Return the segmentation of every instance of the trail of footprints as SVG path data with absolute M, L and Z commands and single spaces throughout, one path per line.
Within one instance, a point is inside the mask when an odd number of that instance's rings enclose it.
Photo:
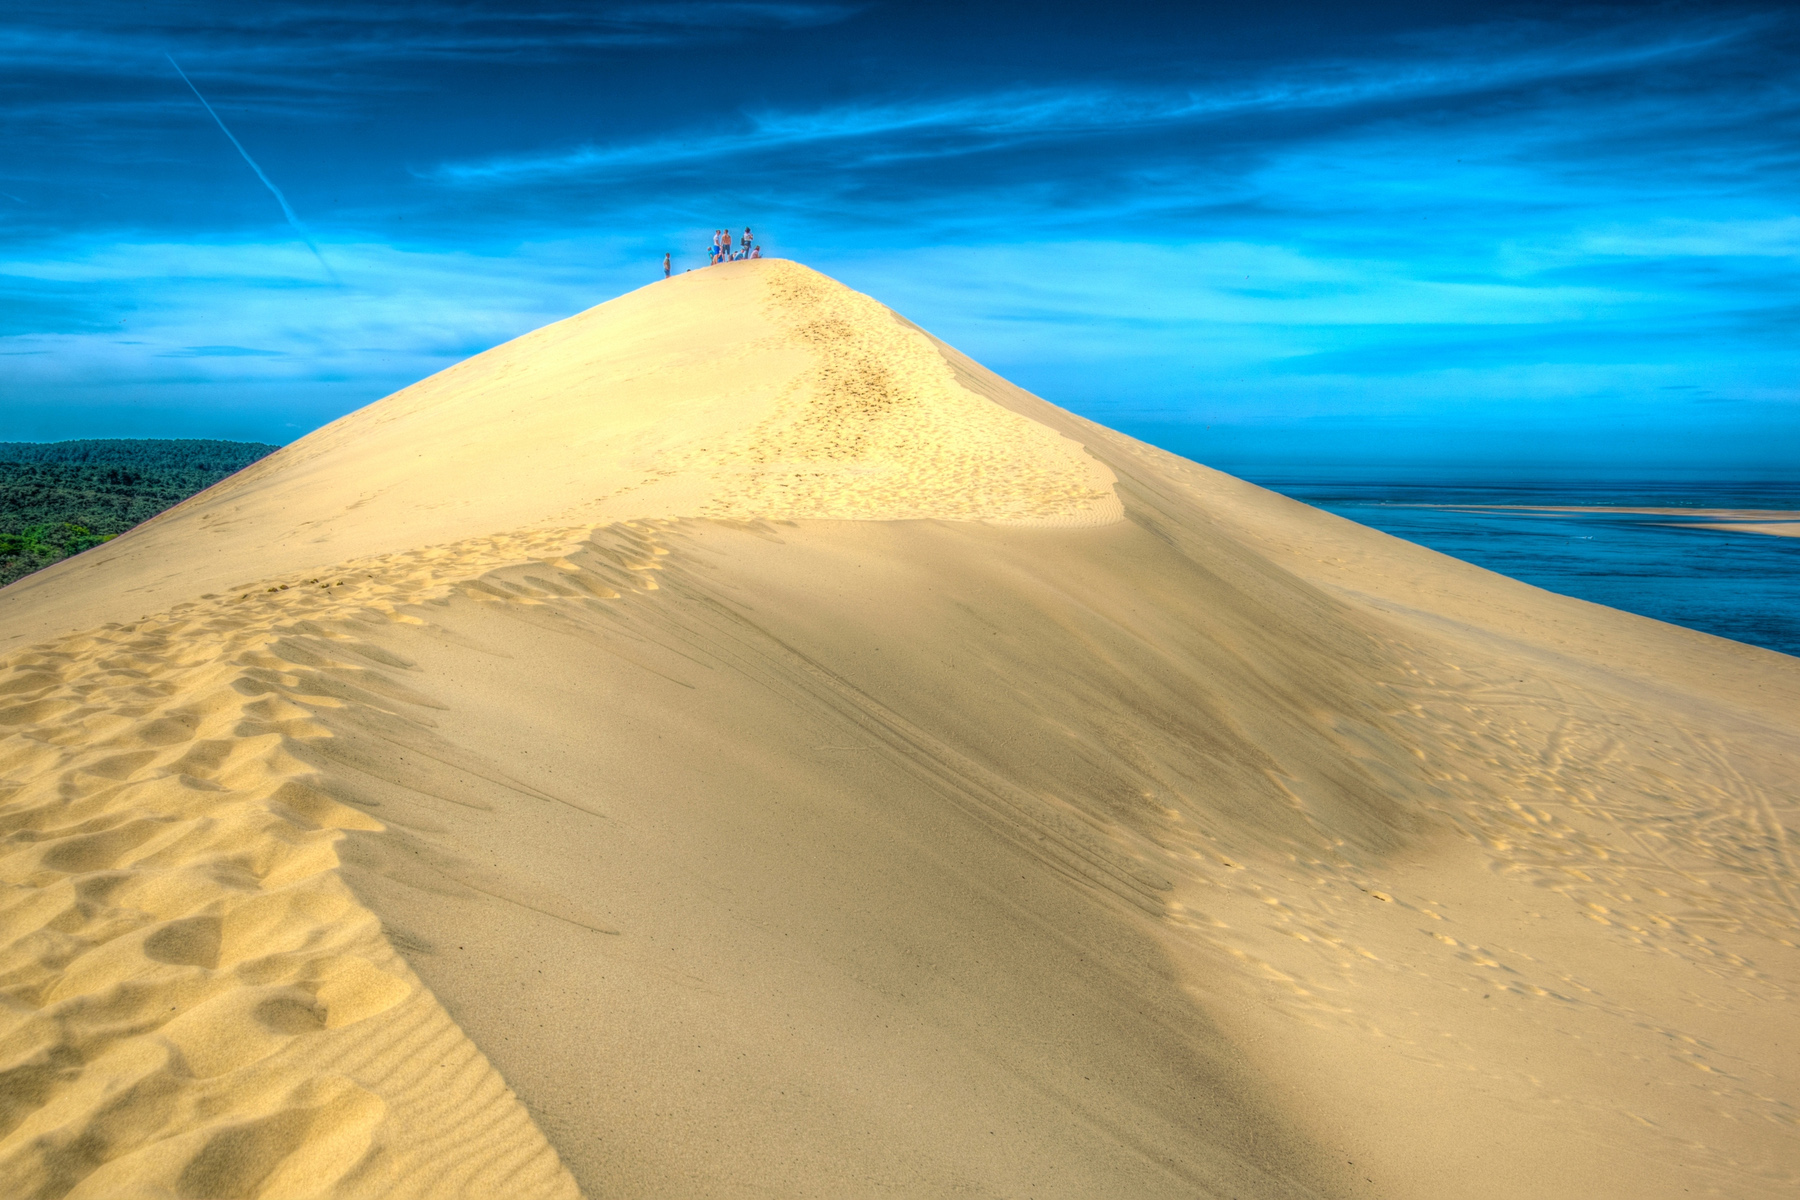
M 343 830 L 381 828 L 373 816 L 330 797 L 303 747 L 329 735 L 316 714 L 351 704 L 418 715 L 431 703 L 394 681 L 396 664 L 357 635 L 371 623 L 420 620 L 404 610 L 457 593 L 488 604 L 610 607 L 626 594 L 658 591 L 667 522 L 628 522 L 597 536 L 578 528 L 490 538 L 342 565 L 329 575 L 247 585 L 128 626 L 109 626 L 20 651 L 0 663 L 0 1195 L 25 1197 L 200 1196 L 574 1196 L 574 1185 L 502 1081 L 413 975 L 336 873 Z M 1413 654 L 1390 687 L 1393 719 L 1423 748 L 1438 811 L 1485 850 L 1494 868 L 1568 899 L 1611 935 L 1648 953 L 1677 955 L 1766 996 L 1793 997 L 1733 947 L 1744 932 L 1793 945 L 1796 879 L 1779 780 L 1710 735 L 1691 734 L 1621 701 Z M 1380 878 L 1327 848 L 1297 849 L 1284 869 L 1238 861 L 1197 833 L 1182 853 L 1212 882 L 1258 900 L 1267 924 L 1312 947 L 1315 965 L 1300 974 L 1260 958 L 1199 913 L 1171 912 L 1258 970 L 1302 1019 L 1368 1026 L 1353 997 L 1367 971 L 1436 971 L 1374 954 L 1357 942 L 1355 905 L 1392 904 L 1416 917 L 1421 935 L 1465 966 L 1468 984 L 1545 1003 L 1592 1007 L 1657 1033 L 1737 1110 L 1792 1127 L 1800 1119 L 1679 1029 L 1666 1029 L 1515 949 L 1471 944 L 1439 905 L 1388 895 Z
M 1791 948 L 1800 936 L 1797 877 L 1783 825 L 1795 822 L 1795 803 L 1782 794 L 1783 769 L 1731 745 L 1610 697 L 1591 696 L 1539 679 L 1528 689 L 1482 678 L 1474 668 L 1408 664 L 1411 680 L 1393 684 L 1394 716 L 1407 730 L 1410 744 L 1432 748 L 1424 765 L 1435 794 L 1428 805 L 1486 851 L 1494 870 L 1565 898 L 1621 941 L 1652 953 L 1680 956 L 1719 976 L 1792 1000 L 1788 986 L 1722 944 L 1724 934 L 1749 934 Z M 1296 851 L 1292 864 L 1310 886 L 1381 895 L 1378 879 L 1330 856 Z M 1515 980 L 1498 980 L 1496 986 L 1545 994 Z M 1475 948 L 1464 948 L 1470 962 L 1491 957 Z
M 1736 743 L 1621 695 L 1591 693 L 1571 683 L 1451 662 L 1396 644 L 1402 674 L 1388 682 L 1392 718 L 1423 760 L 1427 805 L 1482 850 L 1492 871 L 1540 890 L 1539 909 L 1574 908 L 1603 936 L 1637 952 L 1694 965 L 1759 1003 L 1793 1004 L 1792 980 L 1765 970 L 1748 946 L 1794 948 L 1800 933 L 1794 861 L 1784 826 L 1796 823 L 1790 782 L 1800 766 L 1800 745 L 1771 731 L 1739 732 Z M 1462 1069 L 1459 1046 L 1431 1027 L 1410 1028 L 1404 1013 L 1368 1010 L 1358 999 L 1373 975 L 1400 973 L 1481 997 L 1507 995 L 1530 1005 L 1600 1014 L 1649 1036 L 1729 1120 L 1771 1124 L 1791 1138 L 1800 1126 L 1800 1109 L 1769 1091 L 1763 1068 L 1611 996 L 1576 965 L 1552 965 L 1519 946 L 1471 937 L 1451 908 L 1422 896 L 1401 896 L 1383 868 L 1319 847 L 1294 847 L 1286 864 L 1234 862 L 1198 837 L 1188 849 L 1210 883 L 1255 901 L 1256 925 L 1306 947 L 1311 954 L 1272 961 L 1244 931 L 1177 904 L 1173 919 L 1243 962 L 1263 978 L 1271 996 L 1302 1022 L 1351 1027 L 1437 1068 Z M 1370 905 L 1387 909 L 1419 935 L 1411 950 L 1396 955 L 1364 932 Z M 1720 1180 L 1773 1168 L 1728 1160 L 1715 1148 L 1681 1142 L 1687 1161 L 1713 1161 Z M 1555 1104 L 1614 1107 L 1617 1099 L 1558 1094 Z M 1504 1069 L 1535 1081 L 1523 1064 Z
M 506 1086 L 386 942 L 377 918 L 357 902 L 336 872 L 343 830 L 381 828 L 370 815 L 332 799 L 296 751 L 327 734 L 313 714 L 346 705 L 405 707 L 416 702 L 359 653 L 358 623 L 417 620 L 399 609 L 459 587 L 520 592 L 516 585 L 483 585 L 474 577 L 499 564 L 551 559 L 586 530 L 497 538 L 344 565 L 328 576 L 247 585 L 136 623 L 89 631 L 15 653 L 0 663 L 0 1194 L 9 1197 L 464 1196 L 573 1197 L 574 1184 Z
M 344 564 L 325 575 L 248 584 L 134 623 L 74 634 L 0 659 L 0 1196 L 39 1199 L 147 1195 L 193 1197 L 574 1197 L 572 1180 L 505 1084 L 417 979 L 337 873 L 343 831 L 383 829 L 374 814 L 336 800 L 314 764 L 332 762 L 320 713 L 352 707 L 427 727 L 434 702 L 400 682 L 405 666 L 358 632 L 386 622 L 423 624 L 417 613 L 456 595 L 562 621 L 581 605 L 609 609 L 623 597 L 659 592 L 669 521 L 505 535 Z
M 884 306 L 790 263 L 766 266 L 772 319 L 783 329 L 782 343 L 804 345 L 814 354 L 814 367 L 779 399 L 770 417 L 745 434 L 699 454 L 687 465 L 704 467 L 720 484 L 702 513 L 734 521 L 764 518 L 969 519 L 1020 522 L 1108 521 L 1110 492 L 1095 487 L 1085 454 L 1051 429 L 967 391 L 926 335 L 898 321 Z
M 1737 745 L 1614 697 L 1596 697 L 1541 679 L 1528 686 L 1489 678 L 1444 688 L 1441 674 L 1419 670 L 1410 704 L 1423 729 L 1419 741 L 1449 749 L 1433 773 L 1452 796 L 1467 792 L 1472 802 L 1446 805 L 1444 811 L 1490 853 L 1497 869 L 1568 897 L 1594 921 L 1634 946 L 1691 959 L 1711 973 L 1788 995 L 1783 985 L 1722 945 L 1721 933 L 1750 934 L 1792 948 L 1800 934 L 1794 864 L 1787 850 L 1783 819 L 1793 821 L 1794 800 L 1781 794 L 1800 756 L 1773 736 L 1757 739 L 1768 755 L 1752 755 L 1742 737 Z M 1472 782 L 1469 763 L 1481 768 Z M 1785 750 L 1785 769 L 1775 760 Z

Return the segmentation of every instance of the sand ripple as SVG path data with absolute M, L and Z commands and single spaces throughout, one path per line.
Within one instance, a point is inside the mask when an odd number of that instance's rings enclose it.
M 272 581 L 234 596 L 214 596 L 161 617 L 60 639 L 12 656 L 0 666 L 0 1190 L 8 1197 L 574 1196 L 573 1183 L 506 1085 L 390 946 L 376 917 L 355 900 L 336 870 L 343 830 L 383 828 L 371 815 L 331 798 L 302 757 L 306 743 L 327 736 L 312 714 L 344 705 L 404 705 L 408 700 L 358 662 L 354 622 L 398 620 L 391 597 L 418 597 L 436 554 L 350 565 L 338 577 Z M 321 631 L 332 622 L 335 659 L 277 652 L 298 628 Z M 516 556 L 520 547 L 484 542 L 479 552 Z M 469 554 L 443 556 L 466 568 Z

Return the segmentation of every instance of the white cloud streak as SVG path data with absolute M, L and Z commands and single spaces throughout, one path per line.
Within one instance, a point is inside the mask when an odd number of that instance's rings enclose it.
M 163 29 L 145 23 L 135 5 L 124 13 L 90 15 L 72 28 L 53 18 L 35 22 L 17 16 L 0 29 L 0 66 L 144 78 L 155 74 L 155 61 L 172 36 L 203 55 L 214 73 L 254 77 L 277 73 L 284 87 L 308 87 L 307 73 L 321 66 L 440 59 L 559 59 L 590 48 L 668 45 L 702 42 L 764 29 L 796 29 L 833 25 L 862 12 L 866 4 L 704 1 L 692 3 L 531 11 L 505 8 L 489 11 L 451 3 L 428 7 L 373 4 L 353 6 L 299 5 L 243 9 L 222 21 L 216 11 L 190 21 L 170 19 Z M 342 80 L 321 80 L 311 86 L 323 91 L 342 87 Z
M 766 111 L 745 113 L 742 126 L 612 145 L 587 145 L 544 153 L 447 162 L 417 174 L 442 184 L 493 187 L 703 162 L 722 156 L 807 148 L 848 148 L 869 162 L 973 152 L 1030 140 L 1177 126 L 1265 113 L 1341 110 L 1457 97 L 1704 57 L 1748 36 L 1756 23 L 1739 24 L 1632 44 L 1591 44 L 1477 59 L 1449 56 L 1423 65 L 1416 60 L 1372 65 L 1323 64 L 1287 77 L 1212 89 L 1022 89 L 914 103 L 861 104 L 806 111 Z M 925 143 L 911 149 L 895 144 L 909 137 Z
M 172 56 L 165 54 L 166 58 L 254 173 L 276 199 L 287 221 L 334 283 L 342 283 L 298 218 L 285 196 L 256 162 Z

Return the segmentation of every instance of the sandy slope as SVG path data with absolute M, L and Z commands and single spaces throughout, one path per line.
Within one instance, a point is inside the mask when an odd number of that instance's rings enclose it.
M 1421 1196 L 1787 1196 L 1798 1181 L 1794 779 L 1800 763 L 1800 670 L 1794 660 L 1535 591 L 1266 493 L 1059 412 L 823 277 L 774 261 L 718 267 L 647 288 L 466 362 L 323 430 L 119 541 L 0 592 L 3 1022 L 0 1026 L 0 1194 L 43 1196 L 568 1195 Z

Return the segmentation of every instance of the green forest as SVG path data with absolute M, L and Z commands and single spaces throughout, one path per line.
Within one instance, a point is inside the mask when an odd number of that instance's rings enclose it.
M 278 446 L 213 440 L 108 439 L 39 443 L 0 442 L 0 586 L 108 540 L 275 451 Z

